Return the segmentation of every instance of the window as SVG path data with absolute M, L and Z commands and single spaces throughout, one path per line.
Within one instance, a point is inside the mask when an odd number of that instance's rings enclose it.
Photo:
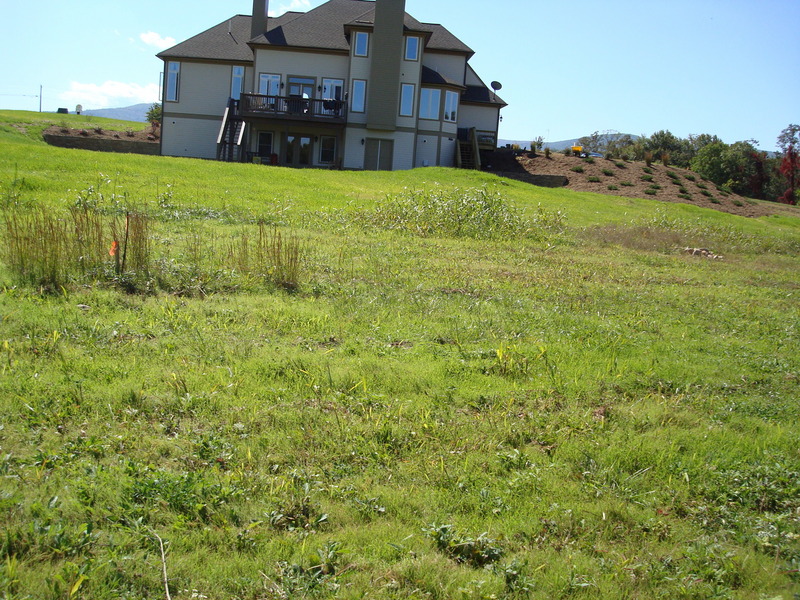
M 364 57 L 368 56 L 369 44 L 369 35 L 367 32 L 363 32 L 359 31 L 354 34 L 354 56 Z
M 166 89 L 166 94 L 165 101 L 178 102 L 178 96 L 180 73 L 180 62 L 168 62 Z
M 280 82 L 281 78 L 280 75 L 274 74 L 269 74 L 261 73 L 259 79 L 259 94 L 265 95 L 276 96 L 280 94 Z
M 441 91 L 438 89 L 422 88 L 421 92 L 420 101 L 419 115 L 421 119 L 428 119 L 439 120 L 440 116 L 440 109 Z
M 415 84 L 402 84 L 401 88 L 400 109 L 400 116 L 406 116 L 410 117 L 414 115 L 414 106 Z
M 406 37 L 405 50 L 405 60 L 410 61 L 417 61 L 419 57 L 419 37 Z
M 366 86 L 367 82 L 364 80 L 353 80 L 353 89 L 351 105 L 351 111 L 361 113 L 365 112 L 366 100 Z
M 339 79 L 331 79 L 323 78 L 322 83 L 322 100 L 343 100 L 343 80 Z
M 320 139 L 320 163 L 331 164 L 335 161 L 336 151 L 336 137 L 330 136 L 322 136 Z
M 257 154 L 261 157 L 270 157 L 273 153 L 273 132 L 259 132 L 258 137 L 258 149 Z
M 446 91 L 445 100 L 445 112 L 444 121 L 457 122 L 457 115 L 459 100 L 459 94 L 452 91 Z
M 239 100 L 243 91 L 245 67 L 241 66 L 232 66 L 231 91 L 230 97 L 235 100 Z

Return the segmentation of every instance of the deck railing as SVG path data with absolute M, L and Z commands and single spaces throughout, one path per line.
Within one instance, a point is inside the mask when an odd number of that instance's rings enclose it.
M 242 94 L 239 109 L 240 116 L 244 118 L 274 118 L 331 122 L 342 123 L 346 122 L 347 107 L 345 102 L 341 100 L 332 100 L 253 94 Z

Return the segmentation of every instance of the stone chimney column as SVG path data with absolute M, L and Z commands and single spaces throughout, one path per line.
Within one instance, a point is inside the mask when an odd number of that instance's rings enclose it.
M 253 10 L 251 26 L 251 39 L 265 33 L 267 25 L 267 17 L 269 6 L 269 0 L 253 0 Z
M 371 49 L 372 56 L 367 104 L 367 128 L 372 129 L 387 130 L 391 131 L 396 130 L 399 99 L 401 64 L 403 48 L 404 34 L 405 0 L 375 0 L 375 19 Z

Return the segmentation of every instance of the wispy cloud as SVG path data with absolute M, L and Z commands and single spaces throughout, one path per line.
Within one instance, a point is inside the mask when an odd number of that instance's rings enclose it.
M 275 16 L 279 16 L 289 11 L 301 11 L 305 12 L 311 8 L 311 4 L 310 0 L 292 0 L 289 2 L 279 2 L 277 8 L 269 11 L 269 15 L 273 17 Z
M 69 91 L 60 94 L 59 98 L 70 103 L 81 104 L 86 108 L 104 108 L 124 106 L 141 103 L 150 103 L 158 101 L 158 84 L 150 84 L 143 86 L 138 84 L 113 81 L 107 81 L 102 84 L 71 82 Z
M 139 39 L 147 45 L 152 46 L 160 50 L 163 50 L 176 44 L 176 40 L 171 37 L 163 37 L 159 34 L 151 31 L 151 32 L 140 33 Z

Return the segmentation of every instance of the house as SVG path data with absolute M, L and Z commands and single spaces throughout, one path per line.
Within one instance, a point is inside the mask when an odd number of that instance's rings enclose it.
M 405 0 L 331 0 L 307 12 L 288 12 L 277 18 L 267 17 L 268 0 L 253 0 L 253 16 L 238 15 L 158 54 L 164 62 L 162 141 L 162 155 L 255 162 L 298 167 L 398 170 L 431 165 L 479 168 L 481 150 L 495 150 L 503 100 L 489 89 L 468 63 L 474 52 L 441 25 L 419 22 L 405 12 Z

